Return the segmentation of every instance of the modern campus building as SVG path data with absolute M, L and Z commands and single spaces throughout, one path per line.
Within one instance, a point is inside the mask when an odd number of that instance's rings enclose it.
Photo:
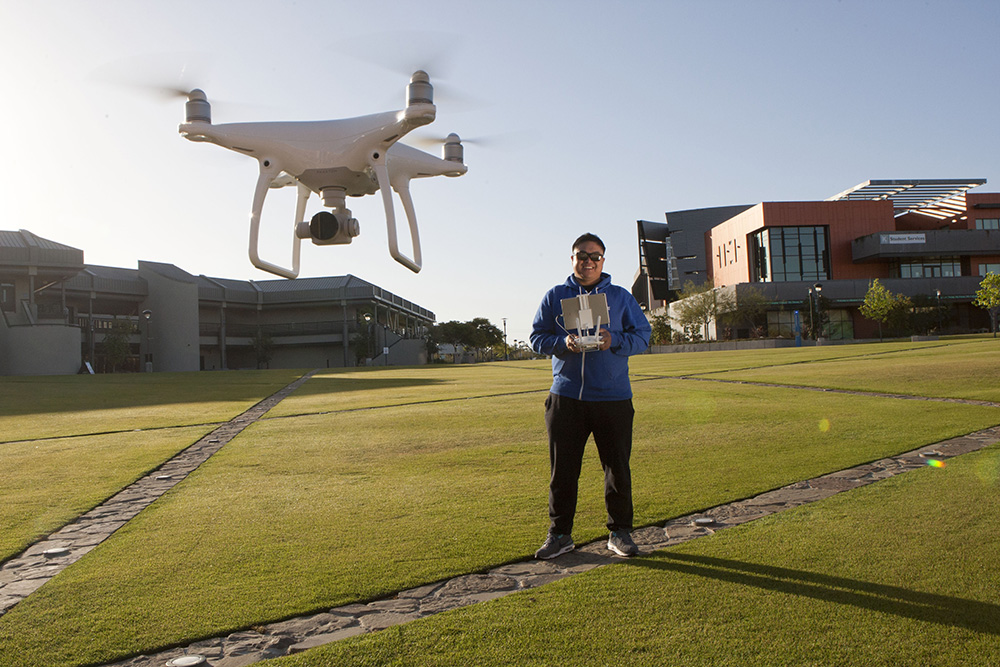
M 285 280 L 243 281 L 192 275 L 171 264 L 139 261 L 137 270 L 84 264 L 83 251 L 21 231 L 0 231 L 0 375 L 69 374 L 83 369 L 108 370 L 105 338 L 118 324 L 128 323 L 126 370 L 180 371 L 253 368 L 263 365 L 273 368 L 345 367 L 360 364 L 426 364 L 425 334 L 435 321 L 434 313 L 359 278 L 347 276 Z
M 971 305 L 983 276 L 990 272 L 1000 274 L 1000 193 L 974 193 L 968 191 L 987 182 L 983 179 L 952 179 L 944 180 L 872 180 L 823 201 L 775 202 L 668 212 L 665 223 L 638 221 L 640 264 L 632 293 L 654 313 L 663 312 L 688 281 L 698 286 L 709 280 L 717 288 L 734 289 L 737 302 L 749 290 L 754 290 L 767 301 L 767 336 L 792 336 L 796 311 L 805 309 L 809 299 L 823 297 L 825 323 L 823 335 L 829 338 L 870 338 L 878 335 L 877 323 L 862 316 L 858 311 L 874 278 L 890 291 L 933 306 L 941 315 L 938 331 L 962 332 L 989 329 L 989 313 Z

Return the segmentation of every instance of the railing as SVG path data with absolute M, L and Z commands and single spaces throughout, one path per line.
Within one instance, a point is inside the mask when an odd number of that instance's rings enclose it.
M 226 323 L 226 337 L 245 338 L 254 338 L 259 332 L 272 338 L 290 336 L 324 334 L 335 334 L 339 335 L 343 332 L 344 324 L 343 320 L 288 323 L 268 323 L 259 325 L 239 323 Z M 222 324 L 201 322 L 199 326 L 199 335 L 205 337 L 219 337 Z M 358 326 L 353 321 L 348 321 L 348 333 L 356 333 Z
M 93 325 L 91 330 L 98 331 L 108 331 L 112 329 L 116 320 L 115 318 L 108 317 L 94 316 L 92 319 Z M 90 319 L 88 315 L 78 315 L 76 318 L 76 326 L 85 331 L 90 330 L 89 321 Z M 116 321 L 130 321 L 138 332 L 139 318 L 132 316 L 118 317 Z
M 344 320 L 289 323 L 268 323 L 259 325 L 240 323 L 227 323 L 225 328 L 226 338 L 255 338 L 259 332 L 272 338 L 323 334 L 342 335 L 344 328 Z M 201 322 L 199 326 L 199 336 L 204 337 L 219 338 L 222 324 Z M 391 334 L 403 339 L 420 338 L 421 332 L 408 329 L 404 331 L 390 329 Z M 347 331 L 349 336 L 363 331 L 367 325 L 347 320 Z M 383 324 L 373 325 L 372 329 L 383 330 Z

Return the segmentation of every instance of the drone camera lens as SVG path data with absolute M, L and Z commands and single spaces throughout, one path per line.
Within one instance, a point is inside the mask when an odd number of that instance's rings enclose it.
M 336 236 L 340 228 L 340 224 L 336 216 L 332 213 L 325 211 L 315 214 L 312 218 L 310 224 L 310 234 L 315 239 L 326 241 L 331 239 Z

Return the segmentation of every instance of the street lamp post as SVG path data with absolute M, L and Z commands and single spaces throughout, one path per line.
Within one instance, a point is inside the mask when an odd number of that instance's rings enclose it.
M 370 363 L 373 358 L 374 350 L 374 344 L 372 340 L 372 315 L 365 311 L 363 318 L 366 324 L 366 352 L 368 361 L 365 363 Z
M 809 313 L 809 318 L 810 334 L 814 334 L 813 313 L 813 294 L 814 290 L 811 286 L 808 291 Z
M 942 322 L 941 294 L 940 288 L 935 290 L 937 301 L 937 310 L 938 330 L 937 332 L 940 336 L 943 325 Z
M 818 335 L 814 326 L 813 313 L 814 308 L 813 303 L 814 299 L 812 295 L 816 294 L 816 303 L 818 308 L 818 301 L 819 295 L 822 290 L 822 283 L 815 283 L 809 290 L 810 329 L 814 339 L 814 340 L 818 339 Z M 818 313 L 817 314 L 817 319 L 820 319 Z
M 389 365 L 389 347 L 387 335 L 388 331 L 388 324 L 383 324 L 383 345 L 384 365 L 387 366 Z
M 153 369 L 152 364 L 152 356 L 150 348 L 150 332 L 152 311 L 148 309 L 142 310 L 142 316 L 146 323 L 146 340 L 145 371 L 151 373 Z
M 502 318 L 504 334 L 505 361 L 509 361 L 509 352 L 507 342 L 507 337 L 506 318 Z

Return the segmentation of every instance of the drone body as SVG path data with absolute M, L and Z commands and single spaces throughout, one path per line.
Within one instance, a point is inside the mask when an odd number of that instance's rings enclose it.
M 187 121 L 178 128 L 182 136 L 194 142 L 210 142 L 257 159 L 260 169 L 251 212 L 249 254 L 253 266 L 289 279 L 298 276 L 301 239 L 310 238 L 316 245 L 347 244 L 359 233 L 359 225 L 346 206 L 346 196 L 360 197 L 381 191 L 386 216 L 389 250 L 395 260 L 417 273 L 422 263 L 416 218 L 408 184 L 414 178 L 442 175 L 459 176 L 466 172 L 460 138 L 452 133 L 445 142 L 443 159 L 396 142 L 413 129 L 433 122 L 436 114 L 430 82 L 425 72 L 415 72 L 407 89 L 407 106 L 402 110 L 346 119 L 325 121 L 212 124 L 209 104 L 202 90 L 192 90 L 186 107 Z M 293 232 L 292 267 L 284 267 L 261 259 L 259 251 L 260 216 L 268 189 L 296 184 L 298 195 Z M 413 249 L 411 257 L 401 253 L 398 247 L 392 189 L 399 194 L 408 222 Z M 305 221 L 305 207 L 312 193 L 318 194 L 329 211 L 316 214 L 309 223 Z

